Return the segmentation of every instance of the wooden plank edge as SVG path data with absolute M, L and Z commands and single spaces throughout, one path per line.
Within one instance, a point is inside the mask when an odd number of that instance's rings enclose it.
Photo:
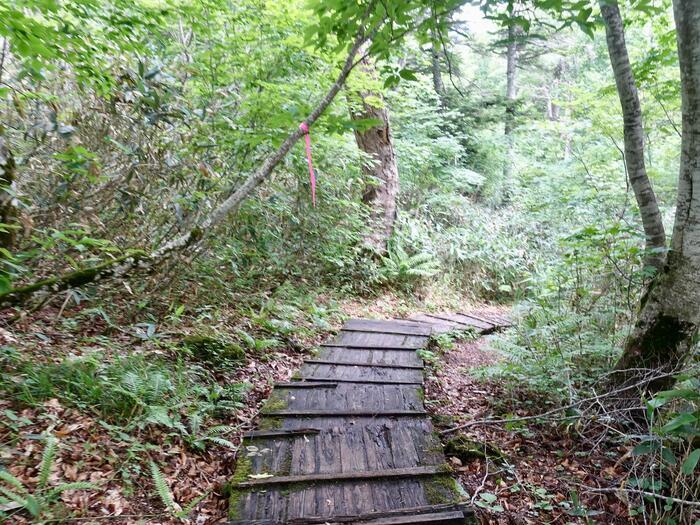
M 489 323 L 493 324 L 497 327 L 506 327 L 513 326 L 513 321 L 505 317 L 501 316 L 497 314 L 481 313 L 478 315 L 470 313 L 464 313 L 461 315 L 467 315 L 467 316 L 482 320 Z
M 398 478 L 425 477 L 430 476 L 451 475 L 451 470 L 447 464 L 438 465 L 370 471 L 363 471 L 339 473 L 325 473 L 287 476 L 276 476 L 260 479 L 255 479 L 239 482 L 236 486 L 243 489 L 262 486 L 298 484 L 304 484 L 322 482 L 327 482 L 331 483 L 349 481 L 376 480 Z
M 274 387 L 281 388 L 337 388 L 339 380 L 331 379 L 323 379 L 320 381 L 312 380 L 310 377 L 308 381 L 303 377 L 304 381 L 300 381 L 278 382 L 273 384 Z
M 261 411 L 260 415 L 268 417 L 320 417 L 324 418 L 339 417 L 368 417 L 372 418 L 387 417 L 401 417 L 405 416 L 414 417 L 419 416 L 424 417 L 428 417 L 428 412 L 421 410 L 404 410 L 382 411 L 378 412 L 370 411 L 328 410 L 286 410 L 265 412 Z
M 301 429 L 261 430 L 247 432 L 242 435 L 243 439 L 259 439 L 281 437 L 289 437 L 310 435 L 319 434 L 322 429 L 312 428 Z
M 443 512 L 450 512 L 459 511 L 465 517 L 473 515 L 473 510 L 464 504 L 459 504 L 448 503 L 444 504 L 429 505 L 414 507 L 408 507 L 390 510 L 370 512 L 352 515 L 318 516 L 307 516 L 300 518 L 292 518 L 283 522 L 275 520 L 256 519 L 243 521 L 241 520 L 229 521 L 227 525 L 336 525 L 348 523 L 356 523 L 358 520 L 372 524 L 372 520 L 395 517 L 410 517 Z
M 303 381 L 316 382 L 320 384 L 324 384 L 323 382 L 328 381 L 326 384 L 333 384 L 330 382 L 343 383 L 375 384 L 383 385 L 381 384 L 390 385 L 422 385 L 423 381 L 404 380 L 364 379 L 359 378 L 355 379 L 343 378 L 325 378 L 313 376 L 314 377 L 302 377 Z
M 408 525 L 412 524 L 417 525 L 463 525 L 465 522 L 465 516 L 461 510 L 436 513 L 424 514 L 418 514 L 410 516 L 401 516 L 382 518 L 370 520 L 364 520 L 353 522 L 357 525 Z
M 353 362 L 341 362 L 329 360 L 311 359 L 305 359 L 302 363 L 309 364 L 314 364 L 336 366 L 352 366 L 372 368 L 406 369 L 419 370 L 423 370 L 426 368 L 422 365 L 402 365 L 379 363 Z
M 383 319 L 361 318 L 352 318 L 345 320 L 345 324 L 362 322 L 377 323 L 396 323 L 404 325 L 410 327 L 418 328 L 421 326 L 417 326 L 417 322 L 409 319 L 391 318 L 393 319 Z
M 401 331 L 395 331 L 388 329 L 374 330 L 359 328 L 348 327 L 344 327 L 339 331 L 343 332 L 364 333 L 380 335 L 397 335 L 415 337 L 430 337 L 431 334 L 424 331 L 420 333 Z
M 480 329 L 476 326 L 466 322 L 462 322 L 451 319 L 436 314 L 428 313 L 423 314 L 425 315 L 443 322 L 448 322 L 457 326 L 458 327 L 464 327 L 463 330 L 470 329 Z
M 358 344 L 326 343 L 322 343 L 318 346 L 324 347 L 343 348 L 349 349 L 370 350 L 386 350 L 390 351 L 394 350 L 407 351 L 415 351 L 425 349 L 425 345 L 417 346 L 390 346 Z
M 459 315 L 470 318 L 493 327 L 495 328 L 499 326 L 499 323 L 493 320 L 490 320 L 481 316 L 471 313 L 460 312 L 456 312 L 456 315 Z

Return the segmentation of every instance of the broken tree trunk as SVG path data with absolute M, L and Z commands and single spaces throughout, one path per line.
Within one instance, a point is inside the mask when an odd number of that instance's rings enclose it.
M 0 294 L 0 307 L 16 306 L 24 303 L 36 296 L 51 294 L 100 280 L 123 277 L 138 269 L 142 271 L 154 268 L 175 254 L 193 246 L 211 233 L 213 229 L 238 208 L 243 201 L 263 182 L 269 177 L 277 165 L 305 133 L 297 127 L 273 154 L 264 161 L 260 168 L 222 202 L 206 219 L 183 234 L 169 241 L 148 254 L 131 255 L 103 263 L 95 267 L 68 273 L 58 277 L 40 281 L 24 287 L 16 288 Z M 360 49 L 373 35 L 363 29 L 352 44 L 338 77 L 321 101 L 304 121 L 308 127 L 312 126 L 328 107 L 341 89 L 356 64 L 355 59 Z
M 654 191 L 646 171 L 644 155 L 644 133 L 641 107 L 625 41 L 624 27 L 617 0 L 600 0 L 600 6 L 602 15 L 605 22 L 607 46 L 622 109 L 624 126 L 624 145 L 627 174 L 637 201 L 646 238 L 646 264 L 658 270 L 662 269 L 665 259 L 666 237 L 662 220 Z
M 673 0 L 677 32 L 677 40 L 681 78 L 682 118 L 682 141 L 676 215 L 670 250 L 666 264 L 656 278 L 644 297 L 634 330 L 628 340 L 623 354 L 616 366 L 618 373 L 618 382 L 625 383 L 636 382 L 652 376 L 643 390 L 651 393 L 671 387 L 676 377 L 667 374 L 680 372 L 693 351 L 700 323 L 700 3 L 696 0 Z
M 370 221 L 368 234 L 365 238 L 365 244 L 380 254 L 386 253 L 388 241 L 393 233 L 397 210 L 396 201 L 399 185 L 399 177 L 388 112 L 380 92 L 361 90 L 351 96 L 350 110 L 351 118 L 355 121 L 376 120 L 377 124 L 368 129 L 362 130 L 356 128 L 354 132 L 358 148 L 372 159 L 370 163 L 363 163 L 362 172 L 369 181 L 363 195 L 363 202 L 370 207 Z M 362 70 L 372 79 L 377 79 L 373 65 L 365 58 L 362 62 Z

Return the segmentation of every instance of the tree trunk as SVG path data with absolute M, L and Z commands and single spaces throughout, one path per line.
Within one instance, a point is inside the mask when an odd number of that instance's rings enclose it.
M 6 145 L 4 139 L 0 136 L 0 222 L 4 225 L 0 230 L 0 247 L 10 251 L 15 244 L 18 210 L 13 196 L 15 183 L 15 162 L 12 154 L 10 150 Z
M 515 125 L 515 119 L 517 92 L 517 74 L 518 40 L 519 32 L 516 26 L 512 25 L 508 29 L 507 63 L 506 78 L 506 112 L 504 126 L 504 133 L 506 141 L 506 160 L 503 173 L 503 183 L 504 201 L 508 201 L 510 197 L 510 189 L 514 163 L 515 149 L 515 143 L 513 133 Z
M 644 156 L 644 134 L 641 107 L 630 63 L 625 40 L 623 24 L 617 0 L 600 0 L 600 6 L 606 29 L 606 37 L 608 50 L 623 114 L 624 130 L 624 146 L 628 177 L 638 205 L 646 238 L 646 264 L 660 270 L 665 262 L 666 237 L 662 220 L 654 191 L 647 175 Z
M 436 43 L 438 36 L 436 30 L 432 30 L 432 34 L 431 61 L 431 65 L 434 89 L 438 97 L 441 108 L 446 108 L 445 89 L 441 69 L 439 50 Z
M 680 371 L 692 352 L 700 321 L 700 3 L 696 0 L 673 0 L 677 32 L 677 40 L 681 78 L 682 118 L 682 142 L 676 216 L 668 260 L 663 270 L 657 277 L 644 298 L 635 328 L 617 365 L 618 370 L 654 369 L 670 373 Z M 650 382 L 645 390 L 653 392 L 670 387 L 674 380 L 673 375 Z M 627 381 L 641 376 L 640 372 L 628 372 L 620 375 Z
M 350 106 L 350 112 L 352 120 L 376 120 L 381 123 L 363 131 L 355 129 L 355 137 L 359 149 L 373 159 L 371 164 L 364 163 L 362 167 L 363 174 L 370 182 L 365 189 L 362 200 L 370 207 L 370 230 L 364 241 L 367 246 L 381 254 L 386 253 L 388 241 L 393 232 L 397 212 L 396 201 L 399 184 L 398 171 L 388 112 L 380 93 L 361 91 L 353 94 Z M 368 60 L 363 60 L 362 67 L 371 78 L 376 78 L 376 72 Z M 381 101 L 381 106 L 377 105 L 377 101 Z
M 251 192 L 269 177 L 277 165 L 305 133 L 297 127 L 273 154 L 264 161 L 260 168 L 222 202 L 206 219 L 183 234 L 162 245 L 150 253 L 119 258 L 88 269 L 72 272 L 56 278 L 48 279 L 26 286 L 0 293 L 0 307 L 14 306 L 24 303 L 38 295 L 45 295 L 88 284 L 99 280 L 123 277 L 138 269 L 142 271 L 151 269 L 160 264 L 175 254 L 190 248 L 202 239 L 212 233 L 213 229 L 238 208 Z M 367 34 L 362 30 L 351 47 L 339 75 L 324 97 L 304 121 L 310 128 L 328 107 L 342 87 L 355 65 L 355 58 L 362 45 L 371 38 L 374 32 Z

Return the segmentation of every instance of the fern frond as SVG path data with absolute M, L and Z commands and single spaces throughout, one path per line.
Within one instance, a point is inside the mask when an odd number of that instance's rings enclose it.
M 27 493 L 27 491 L 22 482 L 8 471 L 3 468 L 0 472 L 0 479 L 13 487 L 21 492 Z
M 237 428 L 236 427 L 229 425 L 220 425 L 209 428 L 207 431 L 208 434 L 216 434 L 218 435 L 228 433 L 233 431 Z
M 42 459 L 39 468 L 38 486 L 42 488 L 46 486 L 50 475 L 58 445 L 57 439 L 53 436 L 49 435 L 46 440 L 46 444 L 42 454 Z
M 177 518 L 183 519 L 190 515 L 199 504 L 202 500 L 208 496 L 209 492 L 208 491 L 196 498 L 189 503 L 180 511 L 175 514 Z
M 150 466 L 152 478 L 158 494 L 163 504 L 171 513 L 176 511 L 176 504 L 173 498 L 173 496 L 165 479 L 162 473 L 154 462 L 150 461 Z
M 214 436 L 210 436 L 206 438 L 206 440 L 232 449 L 236 450 L 239 448 L 230 441 L 223 438 L 218 437 Z
M 73 482 L 69 483 L 64 483 L 59 485 L 51 490 L 50 493 L 53 495 L 57 495 L 67 491 L 76 490 L 95 490 L 99 488 L 98 486 L 92 483 L 86 482 Z
M 4 495 L 7 499 L 20 505 L 24 507 L 27 502 L 26 497 L 23 496 L 3 487 L 0 487 L 0 494 Z
M 143 384 L 142 380 L 134 371 L 129 371 L 124 374 L 121 381 L 123 388 L 131 394 L 134 395 L 142 390 Z

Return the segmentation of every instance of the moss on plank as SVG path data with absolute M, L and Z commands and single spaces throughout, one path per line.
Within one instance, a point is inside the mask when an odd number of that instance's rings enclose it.
M 423 482 L 423 487 L 426 500 L 429 505 L 454 504 L 460 503 L 464 496 L 464 492 L 454 478 L 447 473 Z
M 241 513 L 243 505 L 243 500 L 251 490 L 246 488 L 244 489 L 239 487 L 240 483 L 250 480 L 249 476 L 252 472 L 252 459 L 246 456 L 243 456 L 238 459 L 234 473 L 227 485 L 227 489 L 229 506 L 228 512 L 229 520 L 242 519 Z
M 280 394 L 273 392 L 272 396 L 266 401 L 261 411 L 262 415 L 263 414 L 274 412 L 282 411 L 288 408 L 288 401 L 282 398 Z

